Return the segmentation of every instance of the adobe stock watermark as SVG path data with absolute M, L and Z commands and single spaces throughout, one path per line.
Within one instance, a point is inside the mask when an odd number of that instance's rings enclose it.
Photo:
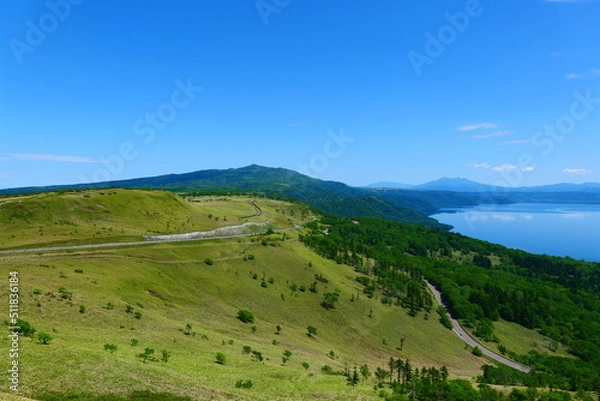
M 435 34 L 428 31 L 425 34 L 425 41 L 422 52 L 418 52 L 414 50 L 408 51 L 407 56 L 416 75 L 419 76 L 423 73 L 423 67 L 432 65 L 436 59 L 442 56 L 446 49 L 454 43 L 470 26 L 472 21 L 480 17 L 485 12 L 485 7 L 481 4 L 481 0 L 467 0 L 463 11 L 459 11 L 455 13 L 446 12 L 444 16 L 447 23 L 440 27 Z M 488 0 L 487 1 L 492 2 L 495 0 Z
M 15 38 L 10 39 L 8 43 L 14 57 L 19 65 L 23 63 L 23 58 L 25 54 L 32 53 L 46 41 L 48 35 L 54 32 L 59 27 L 60 23 L 65 21 L 71 14 L 73 7 L 81 5 L 86 0 L 48 0 L 45 4 L 48 12 L 43 14 L 35 21 L 29 19 L 24 23 L 27 29 L 24 36 L 24 40 L 19 40 Z
M 588 88 L 585 92 L 577 91 L 573 92 L 573 98 L 567 112 L 559 116 L 553 121 L 544 125 L 542 129 L 536 131 L 530 139 L 531 145 L 538 150 L 542 157 L 549 157 L 555 150 L 558 144 L 563 143 L 569 136 L 574 134 L 579 124 L 588 118 L 596 111 L 600 104 L 600 97 L 593 97 L 592 90 Z M 494 182 L 491 192 L 482 193 L 479 201 L 480 205 L 488 205 L 481 208 L 481 212 L 489 212 L 495 210 L 497 204 L 505 200 L 511 189 L 522 186 L 526 174 L 534 171 L 536 167 L 536 155 L 531 152 L 526 152 L 519 155 L 513 164 L 505 164 L 499 171 L 500 178 Z M 480 216 L 475 212 L 468 212 L 464 217 L 470 229 L 474 229 L 474 224 Z
M 176 87 L 171 94 L 169 101 L 162 103 L 156 108 L 155 112 L 146 112 L 143 117 L 136 120 L 133 125 L 133 134 L 141 140 L 141 145 L 148 145 L 154 141 L 158 132 L 163 130 L 178 116 L 179 112 L 189 105 L 203 89 L 202 87 L 193 85 L 191 77 L 185 83 L 178 79 L 174 82 Z M 97 169 L 89 176 L 82 174 L 78 177 L 81 183 L 95 183 L 105 181 L 109 181 L 116 178 L 123 172 L 126 162 L 131 162 L 139 156 L 140 152 L 140 145 L 130 141 L 124 141 L 119 146 L 116 153 L 108 157 L 101 157 L 100 159 L 103 166 Z
M 293 0 L 257 0 L 255 3 L 255 7 L 265 26 L 268 26 L 269 20 L 273 14 L 279 15 L 282 10 L 288 6 Z
M 343 129 L 339 129 L 337 133 L 332 130 L 328 131 L 327 136 L 330 138 L 324 144 L 322 153 L 317 153 L 312 156 L 307 164 L 302 164 L 298 166 L 298 171 L 303 174 L 313 176 L 317 176 L 327 170 L 331 160 L 339 158 L 347 148 L 349 143 L 353 143 L 356 139 L 345 135 Z
M 8 355 L 10 362 L 10 367 L 7 371 L 8 375 L 9 387 L 12 392 L 19 392 L 20 371 L 19 360 L 20 330 L 18 323 L 20 310 L 19 299 L 19 282 L 18 271 L 11 271 L 9 274 L 8 312 L 9 322 L 8 330 L 9 332 L 8 336 L 10 341 L 10 346 Z
M 561 115 L 553 122 L 544 125 L 543 129 L 536 131 L 531 138 L 531 142 L 532 146 L 540 150 L 542 156 L 547 157 L 555 151 L 556 145 L 564 141 L 575 132 L 578 125 L 592 114 L 600 104 L 600 97 L 593 97 L 591 89 L 587 89 L 584 93 L 578 90 L 573 93 L 574 100 L 570 104 L 568 112 Z M 518 157 L 514 168 L 501 172 L 501 179 L 498 183 L 511 187 L 516 187 L 522 184 L 524 173 L 532 171 L 536 168 L 535 157 L 530 153 L 523 153 Z

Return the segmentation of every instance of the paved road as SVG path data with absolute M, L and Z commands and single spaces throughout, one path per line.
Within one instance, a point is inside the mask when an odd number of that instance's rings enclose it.
M 465 331 L 457 320 L 454 319 L 450 316 L 448 316 L 452 324 L 454 332 L 465 342 L 472 347 L 479 347 L 483 354 L 503 364 L 523 372 L 528 373 L 531 369 L 528 367 L 510 360 L 500 355 L 493 352 L 483 345 L 478 342 Z M 432 292 L 437 302 L 445 308 L 446 308 L 445 304 L 442 301 L 441 294 L 432 284 L 425 280 L 426 284 Z
M 185 238 L 141 241 L 127 242 L 110 243 L 86 245 L 69 246 L 49 247 L 25 249 L 13 250 L 1 250 L 0 255 L 7 254 L 14 254 L 33 253 L 57 251 L 70 251 L 92 249 L 106 248 L 125 247 L 132 246 L 149 245 L 161 243 L 173 243 L 180 242 L 201 241 L 233 238 L 264 234 L 264 232 L 256 232 L 258 233 L 225 235 L 200 238 Z M 300 228 L 300 225 L 296 224 L 292 227 L 274 230 L 274 232 L 283 232 Z

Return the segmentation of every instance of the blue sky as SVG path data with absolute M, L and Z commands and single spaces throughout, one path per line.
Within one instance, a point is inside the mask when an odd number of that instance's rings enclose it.
M 568 182 L 600 181 L 600 3 L 595 0 L 503 0 L 433 1 L 351 0 L 340 2 L 313 0 L 126 1 L 53 0 L 10 2 L 0 16 L 0 188 L 99 181 L 256 164 L 293 169 L 320 178 L 361 185 L 383 180 L 417 184 L 445 176 L 464 177 L 485 183 L 516 186 Z

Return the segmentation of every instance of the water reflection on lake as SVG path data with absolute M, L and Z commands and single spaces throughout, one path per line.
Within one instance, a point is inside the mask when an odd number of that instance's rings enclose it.
M 519 203 L 504 205 L 481 205 L 473 207 L 446 208 L 431 216 L 443 223 L 454 225 L 454 232 L 534 253 L 542 253 L 559 256 L 570 256 L 574 258 L 600 262 L 600 205 Z

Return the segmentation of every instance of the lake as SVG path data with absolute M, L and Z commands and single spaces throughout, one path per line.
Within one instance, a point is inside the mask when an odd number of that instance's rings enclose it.
M 567 256 L 588 261 L 600 262 L 600 205 L 578 204 L 555 204 L 519 203 L 518 204 L 482 205 L 470 207 L 444 208 L 431 217 L 455 227 L 452 231 L 471 237 L 534 253 L 558 256 Z

